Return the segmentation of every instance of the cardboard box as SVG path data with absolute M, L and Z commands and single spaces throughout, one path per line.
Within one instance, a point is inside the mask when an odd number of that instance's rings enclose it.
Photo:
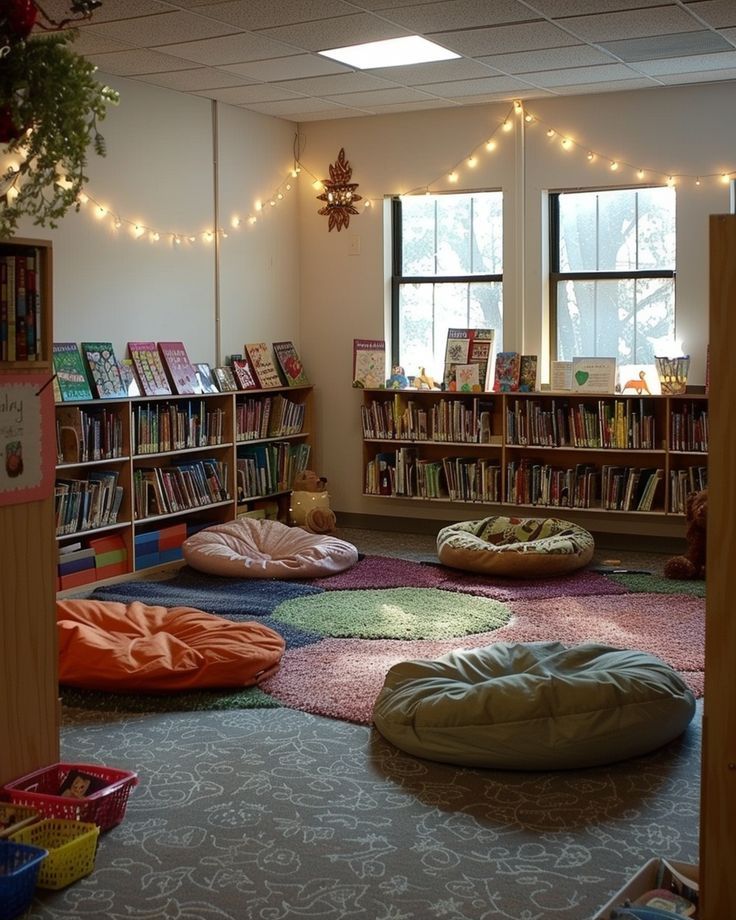
M 660 887 L 669 888 L 672 882 L 677 880 L 668 867 L 683 876 L 694 881 L 697 887 L 699 879 L 699 866 L 674 860 L 655 857 L 648 861 L 617 893 L 599 912 L 595 914 L 593 920 L 610 920 L 612 910 L 622 906 L 627 901 L 631 903 L 646 892 Z

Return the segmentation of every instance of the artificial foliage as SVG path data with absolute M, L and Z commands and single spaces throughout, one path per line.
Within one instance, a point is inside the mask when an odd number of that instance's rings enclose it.
M 27 0 L 10 5 L 19 15 L 14 18 L 8 12 L 0 18 L 4 54 L 0 63 L 0 150 L 16 163 L 7 167 L 0 178 L 0 238 L 12 236 L 21 217 L 28 216 L 38 225 L 54 227 L 70 208 L 79 209 L 79 195 L 88 179 L 86 172 L 89 148 L 99 155 L 105 155 L 105 144 L 97 124 L 105 118 L 108 105 L 118 102 L 118 93 L 94 79 L 95 66 L 68 47 L 74 36 L 73 32 L 46 34 L 23 34 L 33 26 L 35 14 Z

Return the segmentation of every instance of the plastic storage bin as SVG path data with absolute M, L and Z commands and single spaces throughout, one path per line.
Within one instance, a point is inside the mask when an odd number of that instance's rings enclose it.
M 137 773 L 96 765 L 57 763 L 28 774 L 5 785 L 3 791 L 12 803 L 25 805 L 37 809 L 43 817 L 61 818 L 95 823 L 103 830 L 113 827 L 122 820 L 131 789 L 137 784 Z M 91 780 L 86 794 L 79 798 L 72 794 L 73 779 L 80 775 Z
M 8 837 L 16 831 L 40 819 L 40 815 L 37 809 L 31 807 L 0 802 L 0 839 L 4 839 Z
M 40 887 L 51 889 L 60 889 L 91 873 L 94 869 L 97 846 L 100 829 L 96 824 L 71 820 L 48 818 L 22 829 L 12 836 L 14 841 L 46 850 L 48 855 L 41 863 L 36 884 Z
M 45 849 L 6 840 L 0 840 L 0 920 L 11 920 L 23 914 L 31 904 L 40 867 L 47 854 Z

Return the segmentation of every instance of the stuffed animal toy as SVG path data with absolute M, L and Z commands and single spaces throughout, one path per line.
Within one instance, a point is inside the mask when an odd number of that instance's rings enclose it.
M 293 482 L 292 489 L 296 492 L 321 492 L 326 490 L 327 480 L 323 477 L 318 477 L 314 471 L 310 470 L 306 470 L 297 474 Z
M 334 532 L 336 528 L 336 517 L 329 504 L 329 495 L 326 490 L 327 480 L 323 477 L 319 477 L 314 471 L 306 470 L 296 476 L 293 483 L 290 514 L 291 522 L 313 533 L 321 534 Z
M 687 498 L 686 511 L 687 529 L 686 533 L 687 549 L 685 554 L 673 557 L 666 562 L 664 569 L 665 578 L 684 580 L 693 579 L 700 579 L 705 578 L 706 553 L 707 511 L 707 489 L 697 492 L 690 493 Z

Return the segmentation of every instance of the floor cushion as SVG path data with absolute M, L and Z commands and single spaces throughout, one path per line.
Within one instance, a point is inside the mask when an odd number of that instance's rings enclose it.
M 277 632 L 256 622 L 235 622 L 189 607 L 166 608 L 134 602 L 128 605 L 91 599 L 57 600 L 57 624 L 59 648 L 59 682 L 66 685 L 97 690 L 165 692 L 207 687 L 241 687 L 253 685 L 272 675 L 279 666 L 284 650 L 284 640 Z
M 184 558 L 190 566 L 206 573 L 223 576 L 261 578 L 300 578 L 325 577 L 346 570 L 358 561 L 358 551 L 354 545 L 330 535 L 309 533 L 299 527 L 289 527 L 276 521 L 250 518 L 239 519 L 205 529 L 189 537 L 182 545 Z
M 400 662 L 390 669 L 374 707 L 374 725 L 389 741 L 408 753 L 427 759 L 462 765 L 505 769 L 536 770 L 590 767 L 644 754 L 682 734 L 696 710 L 693 694 L 677 673 L 657 657 L 644 652 L 591 644 L 567 647 L 559 643 L 500 643 L 488 647 L 456 651 L 438 659 Z
M 584 566 L 591 560 L 594 549 L 594 539 L 588 531 L 576 524 L 555 518 L 525 518 L 494 516 L 480 520 L 456 523 L 440 529 L 437 538 L 438 557 L 442 564 L 467 571 L 506 577 L 536 578 L 564 574 Z

